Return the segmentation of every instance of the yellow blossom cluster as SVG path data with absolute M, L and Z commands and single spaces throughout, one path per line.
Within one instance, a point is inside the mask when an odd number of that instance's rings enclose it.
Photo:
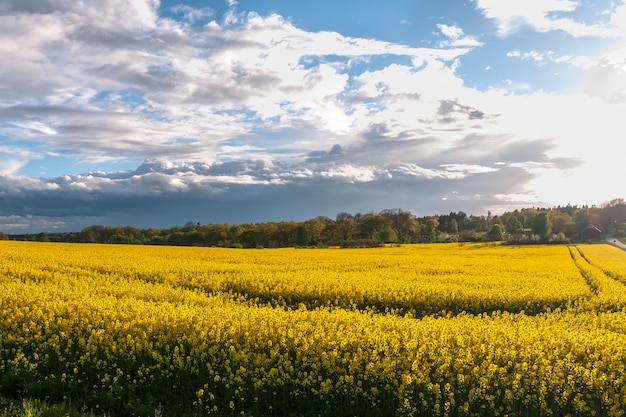
M 580 308 L 596 311 L 623 311 L 626 307 L 626 271 L 623 267 L 619 268 L 620 259 L 622 264 L 626 264 L 626 252 L 620 250 L 607 245 L 597 246 L 589 245 L 569 246 L 571 257 L 579 269 L 581 274 L 587 281 L 590 287 L 596 296 L 580 304 Z M 590 259 L 587 254 L 591 255 Z
M 57 266 L 72 270 L 77 274 L 95 274 L 148 283 L 157 283 L 209 293 L 229 293 L 246 298 L 257 304 L 296 308 L 336 307 L 383 312 L 390 311 L 417 316 L 463 312 L 476 313 L 491 311 L 525 312 L 535 314 L 549 309 L 564 308 L 574 301 L 590 297 L 592 293 L 563 246 L 508 247 L 475 245 L 412 245 L 379 249 L 309 250 L 288 249 L 270 250 L 231 250 L 216 248 L 184 248 L 158 247 L 101 245 L 97 256 L 85 257 L 83 245 L 55 245 Z M 50 268 L 50 260 L 46 256 L 42 269 Z
M 77 401 L 116 415 L 152 415 L 160 403 L 171 415 L 257 415 L 555 416 L 625 416 L 626 410 L 626 294 L 617 290 L 624 285 L 604 272 L 602 245 L 586 260 L 588 246 L 513 247 L 470 245 L 422 245 L 356 250 L 253 250 L 0 242 L 0 394 Z M 397 311 L 416 314 L 382 314 Z
M 598 267 L 607 275 L 623 283 L 626 283 L 626 253 L 622 250 L 616 247 L 603 245 L 596 245 L 588 244 L 586 245 L 577 245 L 581 253 L 589 263 Z

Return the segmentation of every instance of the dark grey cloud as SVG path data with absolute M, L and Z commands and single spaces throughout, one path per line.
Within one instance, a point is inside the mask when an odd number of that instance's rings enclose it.
M 362 135 L 365 140 L 372 141 L 383 140 L 388 138 L 393 135 L 392 130 L 387 123 L 377 123 L 369 125 L 369 127 Z
M 452 100 L 445 99 L 447 100 L 441 100 L 439 108 L 437 112 L 439 117 L 438 119 L 441 124 L 449 124 L 458 122 L 460 117 L 461 118 L 472 120 L 481 120 L 488 117 L 486 113 L 482 111 L 466 105 L 460 104 L 458 99 Z
M 147 161 L 135 170 L 114 173 L 96 172 L 88 174 L 36 179 L 0 176 L 0 230 L 16 233 L 32 230 L 32 225 L 24 229 L 24 219 L 40 219 L 38 224 L 47 225 L 54 230 L 78 230 L 91 224 L 121 225 L 128 224 L 138 227 L 167 227 L 189 221 L 238 223 L 289 220 L 304 220 L 321 215 L 333 216 L 339 212 L 364 212 L 399 207 L 419 215 L 434 214 L 442 209 L 442 202 L 452 210 L 483 212 L 496 200 L 496 195 L 523 192 L 523 184 L 533 176 L 522 168 L 505 168 L 500 171 L 471 175 L 446 176 L 441 173 L 430 178 L 427 172 L 416 169 L 410 172 L 400 167 L 376 171 L 364 179 L 350 171 L 364 168 L 349 166 L 312 171 L 304 166 L 269 165 L 266 161 L 249 161 L 212 164 L 203 163 L 175 164 L 164 161 Z M 329 153 L 340 155 L 342 150 L 336 145 Z
M 77 28 L 73 31 L 69 33 L 67 37 L 69 41 L 86 43 L 95 48 L 112 48 L 126 50 L 140 50 L 151 45 L 148 36 L 138 36 L 128 32 L 118 30 L 111 28 L 82 25 Z
M 0 13 L 32 13 L 49 14 L 58 11 L 67 11 L 72 10 L 74 1 L 70 0 L 4 0 L 0 2 Z
M 338 160 L 338 157 L 342 155 L 343 149 L 340 144 L 336 144 L 328 151 L 314 151 L 309 154 L 305 162 L 310 163 L 325 163 L 332 162 Z
M 15 106 L 11 106 L 0 108 L 0 119 L 29 119 L 34 118 L 56 116 L 60 115 L 77 114 L 81 115 L 87 113 L 87 111 L 62 105 L 17 105 Z
M 565 169 L 571 169 L 581 165 L 582 161 L 577 158 L 568 158 L 550 157 L 549 152 L 555 148 L 554 140 L 548 139 L 520 140 L 512 135 L 497 135 L 473 134 L 465 137 L 461 140 L 457 141 L 456 145 L 443 152 L 437 160 L 437 163 L 459 163 L 491 165 L 496 163 L 515 164 L 529 163 L 534 164 L 549 164 L 552 168 Z

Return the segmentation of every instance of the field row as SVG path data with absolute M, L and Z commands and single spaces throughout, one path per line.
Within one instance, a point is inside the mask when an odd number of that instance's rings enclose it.
M 624 311 L 626 308 L 626 275 L 622 275 L 624 270 L 616 268 L 617 264 L 614 264 L 608 261 L 619 258 L 615 256 L 611 257 L 611 253 L 618 254 L 625 253 L 615 249 L 608 252 L 609 247 L 603 246 L 584 245 L 584 246 L 569 247 L 572 258 L 579 269 L 581 274 L 587 281 L 595 296 L 580 304 L 578 308 L 596 311 Z M 598 248 L 604 249 L 599 252 Z
M 174 248 L 103 245 L 98 247 L 68 244 L 51 246 L 22 245 L 19 251 L 5 247 L 2 275 L 31 280 L 52 280 L 69 276 L 97 276 L 110 281 L 127 280 L 161 284 L 210 293 L 229 293 L 256 303 L 293 308 L 336 307 L 421 316 L 436 314 L 479 313 L 497 311 L 524 312 L 531 314 L 566 308 L 591 298 L 594 294 L 565 246 L 531 247 L 420 245 L 381 249 L 309 250 L 284 249 L 276 250 L 237 250 L 202 248 Z M 625 261 L 624 252 L 602 245 L 609 252 L 605 257 Z M 625 277 L 625 271 L 614 269 L 614 278 Z

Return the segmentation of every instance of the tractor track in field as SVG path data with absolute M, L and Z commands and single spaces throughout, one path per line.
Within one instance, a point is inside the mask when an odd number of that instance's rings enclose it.
M 601 271 L 605 275 L 609 278 L 623 285 L 626 285 L 626 282 L 624 278 L 611 271 L 607 270 L 600 265 L 596 264 L 596 263 L 591 261 L 577 245 L 576 247 L 577 251 L 587 264 Z
M 570 253 L 572 260 L 578 269 L 581 275 L 585 280 L 594 295 L 597 296 L 599 293 L 599 286 L 594 281 L 590 275 L 580 263 L 579 259 L 581 259 L 590 266 L 593 266 L 584 255 L 577 246 L 568 245 L 568 249 Z
M 593 296 L 580 304 L 578 304 L 578 308 L 586 309 L 594 311 L 611 312 L 626 312 L 626 282 L 600 267 L 594 264 L 590 259 L 586 257 L 581 248 L 575 245 L 569 245 L 568 248 L 573 261 L 592 292 Z

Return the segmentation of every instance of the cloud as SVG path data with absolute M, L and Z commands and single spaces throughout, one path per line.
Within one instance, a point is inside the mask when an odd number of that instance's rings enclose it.
M 0 218 L 0 229 L 16 233 L 38 224 L 47 224 L 47 230 L 73 230 L 96 223 L 119 224 L 132 224 L 138 227 L 165 226 L 183 224 L 189 220 L 205 222 L 229 222 L 304 220 L 320 215 L 334 216 L 339 211 L 381 210 L 389 207 L 384 201 L 395 201 L 403 206 L 420 207 L 419 213 L 428 213 L 430 201 L 457 188 L 465 189 L 475 175 L 489 175 L 491 170 L 475 166 L 451 166 L 440 169 L 425 169 L 415 165 L 402 165 L 389 170 L 343 163 L 314 170 L 300 167 L 269 166 L 260 160 L 241 163 L 208 165 L 176 164 L 165 161 L 147 161 L 136 170 L 114 173 L 97 172 L 46 179 L 35 179 L 20 177 L 0 177 L 1 212 L 11 214 Z M 523 170 L 510 171 L 506 181 L 485 177 L 478 187 L 472 187 L 472 191 L 492 189 L 505 193 L 515 181 L 519 181 L 518 174 L 526 175 Z M 481 211 L 484 200 L 479 199 L 472 205 Z M 473 199 L 471 195 L 456 193 L 457 198 Z M 406 195 L 407 186 L 414 191 Z
M 522 52 L 518 50 L 507 52 L 506 56 L 512 58 L 518 58 L 524 60 L 532 60 L 540 64 L 545 62 L 547 60 L 555 61 L 554 57 L 554 52 L 550 51 L 546 52 L 547 53 L 542 53 L 535 51 Z
M 335 160 L 342 155 L 343 149 L 340 144 L 335 144 L 329 152 L 323 151 L 316 151 L 310 152 L 305 162 L 312 163 L 320 163 L 331 162 Z
M 569 0 L 529 0 L 521 2 L 516 0 L 476 0 L 477 7 L 487 18 L 495 20 L 499 35 L 504 36 L 520 31 L 525 27 L 530 27 L 540 32 L 553 31 L 557 30 L 565 32 L 575 37 L 582 37 L 589 36 L 610 38 L 615 37 L 622 38 L 624 34 L 623 6 L 616 7 L 603 13 L 609 15 L 609 19 L 604 18 L 585 22 L 570 17 L 580 6 L 580 2 Z
M 15 173 L 24 166 L 23 160 L 13 159 L 5 157 L 0 157 L 0 175 L 10 175 Z
M 441 45 L 447 46 L 464 47 L 477 47 L 483 44 L 472 37 L 464 35 L 463 29 L 455 25 L 436 24 L 439 31 L 450 40 L 441 43 Z
M 10 145 L 0 144 L 0 175 L 12 175 L 17 173 L 26 163 L 30 159 L 34 159 L 38 157 L 32 155 L 33 152 L 17 144 L 8 144 Z
M 602 98 L 607 101 L 617 103 L 626 101 L 626 42 L 611 47 L 594 56 L 571 56 L 567 55 L 559 56 L 554 51 L 540 52 L 532 50 L 525 52 L 515 50 L 507 52 L 506 57 L 533 61 L 539 66 L 543 66 L 549 63 L 556 64 L 567 64 L 584 71 L 583 81 L 577 84 L 577 90 L 588 95 Z
M 211 160 L 220 152 L 220 142 L 235 137 L 247 136 L 254 125 L 262 124 L 269 129 L 322 124 L 331 132 L 344 132 L 352 128 L 352 121 L 344 98 L 359 93 L 351 89 L 348 60 L 361 57 L 403 55 L 422 62 L 447 64 L 468 50 L 450 47 L 441 49 L 414 48 L 374 40 L 346 37 L 334 32 L 311 33 L 298 29 L 278 15 L 262 17 L 253 12 L 222 24 L 213 21 L 201 28 L 187 26 L 184 21 L 209 16 L 209 10 L 177 6 L 174 11 L 185 14 L 182 22 L 157 17 L 157 1 L 124 2 L 110 0 L 99 2 L 5 2 L 4 15 L 0 16 L 0 35 L 11 41 L 0 46 L 0 52 L 12 56 L 0 70 L 2 89 L 0 134 L 32 139 L 41 144 L 41 152 L 58 152 L 85 161 L 121 161 L 178 156 L 183 161 L 193 157 Z M 317 65 L 303 66 L 303 59 L 309 57 L 346 56 L 346 64 L 337 65 L 320 61 Z M 179 138 L 194 138 L 193 146 L 181 146 Z M 399 99 L 417 93 L 399 93 Z
M 204 21 L 215 16 L 215 10 L 208 8 L 197 9 L 187 5 L 179 4 L 169 8 L 175 14 L 182 15 L 183 20 L 193 23 L 200 21 Z
M 585 59 L 579 59 L 577 62 L 586 69 L 586 75 L 580 87 L 583 92 L 590 95 L 602 98 L 608 102 L 618 103 L 622 103 L 626 102 L 626 42 L 607 49 L 596 55 Z

